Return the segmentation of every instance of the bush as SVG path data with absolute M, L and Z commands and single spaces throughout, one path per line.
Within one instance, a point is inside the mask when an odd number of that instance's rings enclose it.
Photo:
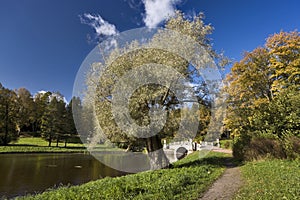
M 281 139 L 281 144 L 287 158 L 296 159 L 294 158 L 300 157 L 300 138 L 296 136 L 288 134 L 286 136 L 285 134 L 282 140 Z
M 11 133 L 11 132 L 8 133 L 6 137 L 6 142 L 5 139 L 5 133 L 1 133 L 0 131 L 0 145 L 6 145 L 12 141 L 16 141 L 17 139 L 17 133 L 15 132 Z
M 279 140 L 275 139 L 267 138 L 255 138 L 251 140 L 249 145 L 247 146 L 244 157 L 245 160 L 256 160 L 267 157 L 278 158 L 286 158 L 286 156 L 282 147 Z
M 251 137 L 249 135 L 245 134 L 243 135 L 240 136 L 242 137 L 238 137 L 238 138 L 234 140 L 232 148 L 234 158 L 236 158 L 238 160 L 245 160 L 245 157 L 244 157 L 246 149 L 251 140 Z
M 292 159 L 296 159 L 294 158 L 300 157 L 300 138 L 296 136 L 290 134 L 286 134 L 279 138 L 273 135 L 267 134 L 262 134 L 254 136 L 250 136 L 245 134 L 236 140 L 233 145 L 233 155 L 236 159 L 241 160 L 249 161 L 267 158 Z

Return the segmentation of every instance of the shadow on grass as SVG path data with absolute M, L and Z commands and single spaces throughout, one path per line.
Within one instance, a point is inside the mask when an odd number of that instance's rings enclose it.
M 209 156 L 211 157 L 206 157 L 198 160 L 190 161 L 192 162 L 179 163 L 174 165 L 173 168 L 194 167 L 201 166 L 205 166 L 210 165 L 218 167 L 223 167 L 230 168 L 243 165 L 243 164 L 232 157 L 227 157 L 213 156 Z
M 5 146 L 12 146 L 25 147 L 42 147 L 38 145 L 28 144 L 9 144 Z
M 68 147 L 60 146 L 54 146 L 48 147 L 50 146 L 45 146 L 30 144 L 9 144 L 5 146 L 7 146 L 10 147 L 8 146 L 13 147 L 29 147 L 44 148 L 53 148 L 68 149 L 81 149 L 85 150 L 87 148 L 83 146 L 66 146 Z

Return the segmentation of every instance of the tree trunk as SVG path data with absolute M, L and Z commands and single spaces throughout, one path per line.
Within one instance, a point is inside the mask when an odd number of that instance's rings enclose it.
M 59 140 L 59 136 L 57 134 L 56 147 L 58 147 Z
M 48 146 L 51 147 L 52 137 L 52 133 L 50 133 Z
M 5 109 L 5 134 L 4 141 L 4 145 L 7 145 L 8 144 L 8 140 L 7 142 L 8 138 L 8 118 L 9 120 L 8 111 L 8 104 L 7 102 Z
M 157 135 L 156 135 L 146 139 L 147 149 L 150 163 L 151 169 L 152 170 L 160 169 L 163 168 L 168 167 L 170 163 L 163 150 L 163 146 L 160 139 Z
M 64 146 L 66 149 L 67 145 L 67 136 L 66 136 L 65 140 L 65 144 Z

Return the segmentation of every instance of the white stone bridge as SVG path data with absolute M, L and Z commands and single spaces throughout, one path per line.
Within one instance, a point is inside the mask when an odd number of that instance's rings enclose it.
M 163 150 L 168 153 L 174 154 L 174 158 L 179 159 L 183 158 L 185 156 L 190 153 L 197 150 L 212 149 L 214 145 L 214 143 L 215 142 L 203 142 L 200 144 L 192 142 L 192 140 L 180 141 L 174 142 L 167 144 L 165 140 L 164 141 Z M 219 148 L 219 141 L 218 139 L 215 143 L 216 143 Z

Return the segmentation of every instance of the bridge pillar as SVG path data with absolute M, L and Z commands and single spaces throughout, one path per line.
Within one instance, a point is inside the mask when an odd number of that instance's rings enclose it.
M 165 138 L 163 141 L 163 148 L 166 149 L 167 149 L 167 144 Z

